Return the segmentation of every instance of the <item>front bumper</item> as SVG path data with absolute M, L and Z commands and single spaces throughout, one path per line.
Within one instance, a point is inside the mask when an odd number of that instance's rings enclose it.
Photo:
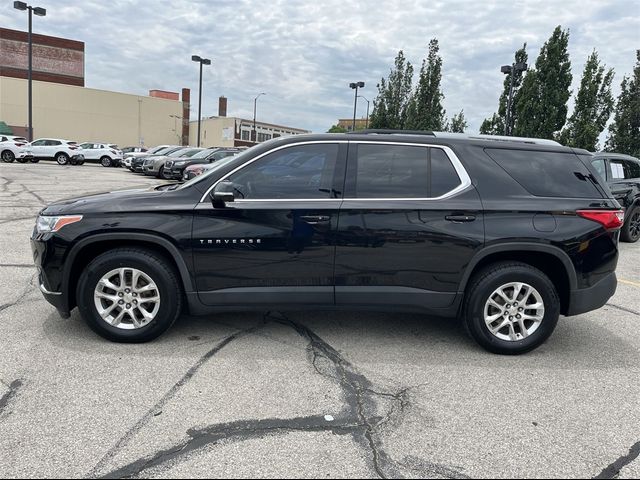
M 597 283 L 591 287 L 578 290 L 574 290 L 570 292 L 569 307 L 566 316 L 573 316 L 595 310 L 605 305 L 607 302 L 615 293 L 617 285 L 617 278 L 615 272 L 612 272 Z
M 68 318 L 70 314 L 69 301 L 68 295 L 62 293 L 62 270 L 63 266 L 60 262 L 53 243 L 42 236 L 34 234 L 30 240 L 33 257 L 36 268 L 38 272 L 38 285 L 46 301 L 55 307 L 63 318 Z
M 151 164 L 149 165 L 144 165 L 142 171 L 145 175 L 152 175 L 154 176 L 158 174 L 158 169 L 155 164 Z

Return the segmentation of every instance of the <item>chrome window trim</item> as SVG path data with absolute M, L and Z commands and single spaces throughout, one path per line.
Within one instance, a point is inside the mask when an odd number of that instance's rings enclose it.
M 236 202 L 298 202 L 309 201 L 320 202 L 340 200 L 349 201 L 400 201 L 404 202 L 411 201 L 434 201 L 446 199 L 454 196 L 471 186 L 472 182 L 466 170 L 457 156 L 449 146 L 426 143 L 400 142 L 356 140 L 318 140 L 316 141 L 309 141 L 287 144 L 270 150 L 262 154 L 239 166 L 211 185 L 202 196 L 199 203 L 203 203 L 212 190 L 220 183 L 235 173 L 267 155 L 278 151 L 287 148 L 313 144 L 343 144 L 348 143 L 359 144 L 412 146 L 428 148 L 438 148 L 443 150 L 452 164 L 461 182 L 459 185 L 450 191 L 438 197 L 419 198 L 419 197 L 400 198 L 392 197 L 370 198 L 351 198 L 301 199 L 241 199 Z

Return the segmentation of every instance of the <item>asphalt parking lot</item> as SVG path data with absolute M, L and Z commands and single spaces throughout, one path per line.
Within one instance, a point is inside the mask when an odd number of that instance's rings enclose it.
M 639 478 L 640 469 L 640 245 L 621 244 L 618 292 L 602 310 L 562 320 L 551 339 L 536 351 L 520 357 L 495 356 L 481 349 L 454 323 L 414 314 L 279 312 L 224 314 L 208 317 L 183 316 L 171 331 L 152 343 L 136 345 L 112 344 L 93 334 L 76 313 L 64 321 L 39 293 L 28 240 L 38 211 L 49 202 L 70 196 L 160 182 L 123 170 L 90 165 L 74 167 L 44 162 L 37 164 L 0 164 L 0 477 L 374 477 L 495 478 L 524 477 Z

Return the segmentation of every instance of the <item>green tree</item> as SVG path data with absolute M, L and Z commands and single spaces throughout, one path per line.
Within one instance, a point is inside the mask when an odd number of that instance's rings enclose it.
M 446 128 L 446 113 L 442 103 L 444 96 L 441 90 L 442 70 L 442 59 L 439 53 L 439 47 L 438 40 L 434 38 L 429 43 L 428 57 L 423 61 L 416 90 L 409 104 L 407 115 L 406 128 L 413 130 L 422 130 L 441 131 Z
M 328 133 L 346 133 L 349 131 L 344 127 L 340 126 L 336 124 L 337 125 L 333 125 L 327 132 Z
M 402 129 L 405 127 L 407 108 L 411 95 L 412 88 L 413 66 L 406 59 L 401 49 L 395 59 L 394 68 L 390 72 L 388 79 L 382 78 L 380 83 L 377 86 L 378 90 L 378 94 L 373 103 L 373 108 L 370 118 L 369 124 L 370 128 Z
M 480 130 L 480 134 L 504 135 L 507 115 L 509 93 L 511 82 L 511 77 L 513 74 L 513 93 L 510 111 L 510 130 L 513 131 L 513 127 L 517 117 L 517 94 L 522 84 L 524 72 L 517 70 L 507 74 L 503 83 L 503 91 L 499 98 L 498 111 L 489 118 L 486 118 L 481 125 Z M 526 43 L 514 53 L 514 63 L 528 63 L 528 55 L 526 51 Z
M 636 64 L 631 78 L 624 77 L 621 84 L 621 92 L 617 100 L 613 121 L 609 128 L 609 136 L 606 142 L 605 150 L 628 154 L 636 157 L 640 157 L 640 50 L 636 50 Z
M 468 126 L 468 124 L 464 115 L 464 111 L 462 109 L 459 113 L 454 115 L 448 123 L 446 127 L 446 131 L 457 133 L 463 133 Z
M 595 49 L 587 59 L 582 77 L 580 88 L 576 96 L 574 110 L 565 127 L 558 137 L 559 141 L 568 146 L 594 151 L 598 149 L 597 141 L 599 136 L 604 129 L 613 110 L 614 102 L 611 88 L 614 72 L 612 68 L 605 72 L 605 67 L 600 64 L 597 53 Z
M 514 135 L 519 136 L 553 139 L 555 134 L 561 130 L 566 122 L 567 112 L 567 102 L 571 94 L 570 87 L 572 79 L 570 61 L 568 51 L 569 32 L 558 26 L 548 40 L 543 46 L 536 61 L 535 68 L 528 71 L 516 96 L 516 117 L 514 127 Z

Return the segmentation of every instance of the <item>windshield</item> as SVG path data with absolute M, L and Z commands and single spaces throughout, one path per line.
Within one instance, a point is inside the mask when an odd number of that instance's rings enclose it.
M 187 187 L 189 187 L 206 179 L 213 174 L 232 161 L 236 160 L 240 156 L 231 156 L 233 157 L 228 157 L 211 164 L 210 163 L 211 167 L 206 169 L 204 173 L 200 175 L 195 177 L 176 188 L 181 189 Z
M 186 148 L 181 148 L 181 149 L 174 152 L 170 154 L 168 154 L 168 156 L 173 157 L 187 157 L 187 158 L 192 156 L 199 152 L 203 151 L 202 150 L 201 148 L 194 148 L 190 149 Z
M 159 154 L 164 152 L 165 151 L 169 150 L 174 147 L 168 146 L 159 146 L 147 151 L 149 152 L 146 153 L 153 154 Z
M 206 149 L 201 151 L 200 151 L 191 157 L 191 158 L 196 159 L 206 158 L 211 155 L 214 151 L 214 149 Z

